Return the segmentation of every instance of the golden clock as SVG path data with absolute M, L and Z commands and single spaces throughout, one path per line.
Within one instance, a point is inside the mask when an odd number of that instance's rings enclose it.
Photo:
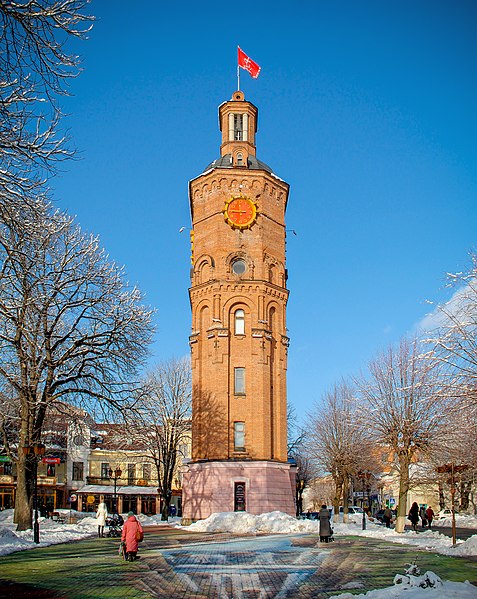
M 243 196 L 235 196 L 226 201 L 224 210 L 223 211 L 225 220 L 232 228 L 245 229 L 250 228 L 255 223 L 258 212 L 256 203 L 252 200 Z

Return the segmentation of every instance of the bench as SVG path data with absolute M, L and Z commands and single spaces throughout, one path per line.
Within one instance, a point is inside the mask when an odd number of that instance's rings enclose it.
M 50 514 L 50 518 L 55 522 L 61 523 L 65 523 L 67 518 L 58 512 L 51 512 Z

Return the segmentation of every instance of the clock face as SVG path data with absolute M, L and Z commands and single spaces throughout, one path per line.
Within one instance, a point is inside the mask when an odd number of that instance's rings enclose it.
M 256 220 L 257 214 L 257 208 L 255 204 L 251 199 L 241 196 L 237 197 L 233 197 L 226 202 L 226 206 L 224 212 L 225 219 L 228 224 L 234 228 L 244 229 L 252 226 Z

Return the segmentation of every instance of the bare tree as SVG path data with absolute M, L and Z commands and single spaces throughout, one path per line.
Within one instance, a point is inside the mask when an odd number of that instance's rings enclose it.
M 158 487 L 162 500 L 162 520 L 167 520 L 170 507 L 174 477 L 179 476 L 178 469 L 180 457 L 185 458 L 184 449 L 190 446 L 191 424 L 191 404 L 192 400 L 191 383 L 191 371 L 189 359 L 173 359 L 158 365 L 147 377 L 144 388 L 133 411 L 129 413 L 126 422 L 130 437 L 134 439 L 139 447 L 143 447 L 144 455 L 153 461 L 157 470 Z
M 477 254 L 470 252 L 471 266 L 466 272 L 448 274 L 448 287 L 457 289 L 449 302 L 437 306 L 436 311 L 424 322 L 424 327 L 433 329 L 428 332 L 426 340 L 433 348 L 429 355 L 430 359 L 441 361 L 448 369 L 450 382 L 449 387 L 451 392 L 459 402 L 461 407 L 475 409 L 477 405 Z
M 421 356 L 419 352 L 420 345 L 417 340 L 402 340 L 398 348 L 390 347 L 369 364 L 369 377 L 359 380 L 358 384 L 369 429 L 376 443 L 389 448 L 393 452 L 394 462 L 399 474 L 399 498 L 396 531 L 403 532 L 405 523 L 408 491 L 410 487 L 410 465 L 420 456 L 421 458 L 429 454 L 444 432 L 444 421 L 446 397 L 442 392 L 442 383 L 438 364 Z
M 81 13 L 87 5 L 87 0 L 62 0 L 54 3 L 49 0 L 31 0 L 27 1 L 0 1 L 0 126 L 0 201 L 14 201 L 20 198 L 27 199 L 38 196 L 45 192 L 44 182 L 58 162 L 73 154 L 66 146 L 66 136 L 58 131 L 61 114 L 57 99 L 66 93 L 68 80 L 78 75 L 80 68 L 79 57 L 64 50 L 69 38 L 84 38 L 91 25 L 92 18 Z
M 298 445 L 291 455 L 295 461 L 297 466 L 296 479 L 296 515 L 299 516 L 303 511 L 303 497 L 305 490 L 309 488 L 316 476 L 316 468 L 313 460 L 307 453 L 304 445 Z
M 92 411 L 123 408 L 127 404 L 135 386 L 133 382 L 145 358 L 152 336 L 151 311 L 143 306 L 140 290 L 127 286 L 123 271 L 108 259 L 97 238 L 84 234 L 70 217 L 40 202 L 33 211 L 24 206 L 21 219 L 15 214 L 3 214 L 0 223 L 0 349 L 2 356 L 0 367 L 0 390 L 4 397 L 13 397 L 12 408 L 18 440 L 16 446 L 8 445 L 9 449 L 18 466 L 15 516 L 20 530 L 31 527 L 31 502 L 35 456 L 23 454 L 23 449 L 41 444 L 42 428 L 49 406 L 57 402 L 86 403 Z
M 333 502 L 334 510 L 334 518 L 338 519 L 340 501 L 343 497 L 344 515 L 344 520 L 347 521 L 348 509 L 348 500 L 350 480 L 353 475 L 366 468 L 367 462 L 372 454 L 372 449 L 357 408 L 352 388 L 344 381 L 334 386 L 331 391 L 326 393 L 321 403 L 316 405 L 314 410 L 310 417 L 309 441 L 311 454 L 321 469 L 331 474 L 335 484 L 335 494 Z

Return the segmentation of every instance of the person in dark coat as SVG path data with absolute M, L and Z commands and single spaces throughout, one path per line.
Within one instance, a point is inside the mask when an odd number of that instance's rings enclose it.
M 383 523 L 384 521 L 386 527 L 389 528 L 390 528 L 393 515 L 392 510 L 388 507 L 386 507 L 383 513 Z
M 328 543 L 332 534 L 330 519 L 331 514 L 324 503 L 320 510 L 318 515 L 319 521 L 319 526 L 320 542 L 324 542 Z
M 411 507 L 409 511 L 408 518 L 411 522 L 412 528 L 415 532 L 419 532 L 417 530 L 417 525 L 419 521 L 419 508 L 418 503 L 414 502 Z

